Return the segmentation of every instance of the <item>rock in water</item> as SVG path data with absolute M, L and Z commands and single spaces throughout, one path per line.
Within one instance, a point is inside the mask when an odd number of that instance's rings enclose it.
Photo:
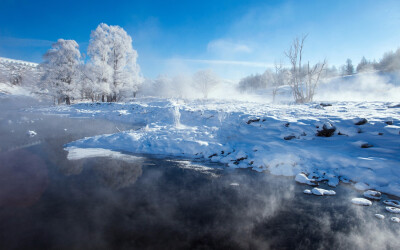
M 369 122 L 368 121 L 368 120 L 364 118 L 360 119 L 359 121 L 355 122 L 355 125 L 363 125 Z
M 386 217 L 385 216 L 381 214 L 375 214 L 375 217 L 382 220 Z
M 384 200 L 383 203 L 387 205 L 395 207 L 400 208 L 400 201 L 396 200 Z
M 381 198 L 381 193 L 377 191 L 372 190 L 368 190 L 364 192 L 364 196 L 367 198 L 376 200 L 380 200 Z
M 295 180 L 295 181 L 300 183 L 309 185 L 313 186 L 317 186 L 318 184 L 315 179 L 311 179 L 307 177 L 304 173 L 300 173 L 296 175 Z
M 353 198 L 351 201 L 352 203 L 356 205 L 367 206 L 371 206 L 372 204 L 372 202 L 371 201 L 364 198 Z
M 400 223 L 400 218 L 398 217 L 391 217 L 391 219 L 390 220 L 395 223 Z
M 307 189 L 306 189 L 302 192 L 305 194 L 312 194 L 311 190 Z
M 320 188 L 314 188 L 311 190 L 313 194 L 318 196 L 329 195 L 335 195 L 336 193 L 335 191 L 331 190 L 327 190 Z
M 386 210 L 391 213 L 393 213 L 400 214 L 400 208 L 390 207 L 386 207 Z

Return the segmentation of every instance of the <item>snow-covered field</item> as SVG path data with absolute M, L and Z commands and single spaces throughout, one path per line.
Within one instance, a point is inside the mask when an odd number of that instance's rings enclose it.
M 331 106 L 314 103 L 302 105 L 277 105 L 257 102 L 208 100 L 204 101 L 191 101 L 152 99 L 148 98 L 129 103 L 83 103 L 70 106 L 60 106 L 43 109 L 47 112 L 69 115 L 73 117 L 93 117 L 139 124 L 143 124 L 143 128 L 133 131 L 122 131 L 116 134 L 102 135 L 72 142 L 66 145 L 66 150 L 76 153 L 78 148 L 99 148 L 148 154 L 169 155 L 187 158 L 198 158 L 226 164 L 229 168 L 251 168 L 259 172 L 267 171 L 274 175 L 293 176 L 304 173 L 295 179 L 305 179 L 311 185 L 316 182 L 327 181 L 330 186 L 336 186 L 339 182 L 352 183 L 359 189 L 373 189 L 400 197 L 400 108 L 397 103 L 371 102 L 358 103 L 348 102 L 333 102 Z

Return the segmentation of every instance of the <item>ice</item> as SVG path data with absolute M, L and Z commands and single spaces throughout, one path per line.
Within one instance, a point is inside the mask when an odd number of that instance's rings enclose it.
M 399 214 L 400 212 L 400 208 L 392 207 L 387 207 L 385 208 L 386 210 L 387 211 L 391 213 L 394 213 Z
M 400 208 L 400 201 L 396 200 L 384 200 L 383 202 L 384 204 L 398 208 Z
M 312 194 L 312 191 L 308 189 L 306 189 L 302 192 L 305 194 Z
M 351 201 L 352 203 L 356 205 L 367 206 L 371 206 L 372 204 L 372 202 L 364 198 L 353 198 Z
M 375 217 L 382 220 L 386 217 L 385 216 L 381 214 L 375 214 Z
M 372 190 L 368 190 L 364 192 L 364 196 L 367 198 L 376 200 L 380 200 L 381 198 L 381 193 L 377 191 Z
M 320 188 L 314 188 L 310 191 L 315 195 L 319 196 L 330 195 L 336 195 L 336 192 L 332 190 L 328 190 Z

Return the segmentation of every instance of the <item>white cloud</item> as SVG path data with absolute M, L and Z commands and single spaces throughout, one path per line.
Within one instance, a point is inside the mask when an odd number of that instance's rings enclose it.
M 238 54 L 245 54 L 250 53 L 253 51 L 248 45 L 240 43 L 237 43 L 229 40 L 223 39 L 218 39 L 212 41 L 208 43 L 207 47 L 207 51 L 209 52 L 223 57 L 230 56 Z

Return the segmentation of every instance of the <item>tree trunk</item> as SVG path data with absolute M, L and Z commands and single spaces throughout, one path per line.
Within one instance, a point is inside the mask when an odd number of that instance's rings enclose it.
M 67 105 L 70 105 L 71 104 L 69 96 L 66 96 L 65 99 Z
M 103 93 L 101 100 L 103 101 L 101 102 L 105 102 L 105 97 Z

